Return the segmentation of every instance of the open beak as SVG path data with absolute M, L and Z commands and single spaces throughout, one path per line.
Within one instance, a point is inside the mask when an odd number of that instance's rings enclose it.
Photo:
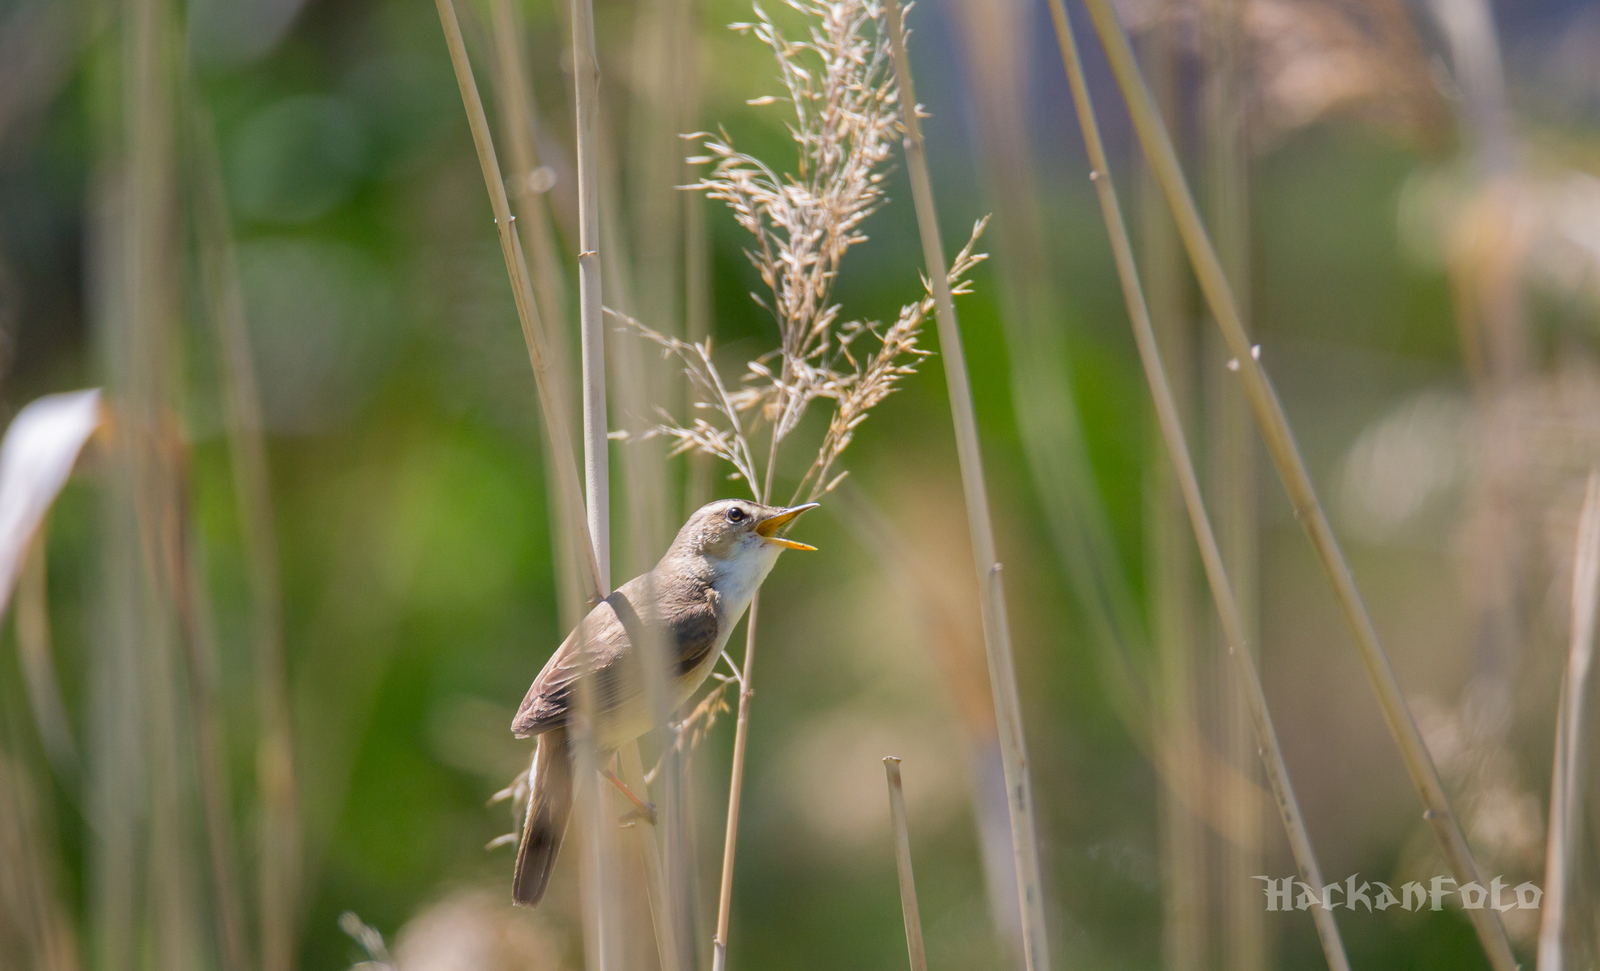
M 791 522 L 804 512 L 819 507 L 819 503 L 811 502 L 787 508 L 755 524 L 754 531 L 769 542 L 789 549 L 815 551 L 816 547 L 772 535 L 778 530 Z

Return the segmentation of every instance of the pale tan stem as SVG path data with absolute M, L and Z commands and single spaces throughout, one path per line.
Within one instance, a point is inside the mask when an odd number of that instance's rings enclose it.
M 1563 971 L 1567 966 L 1565 932 L 1581 841 L 1582 797 L 1586 790 L 1584 750 L 1585 726 L 1596 625 L 1597 602 L 1600 598 L 1600 470 L 1591 473 L 1579 522 L 1574 559 L 1569 660 L 1562 680 L 1557 722 L 1543 902 L 1537 959 L 1537 971 Z
M 742 667 L 739 701 L 737 711 L 728 808 L 719 891 L 717 927 L 713 943 L 713 971 L 722 971 L 726 966 L 726 951 L 731 914 L 732 886 L 748 731 L 750 701 L 753 696 L 753 649 L 755 645 L 760 592 L 753 597 L 748 611 L 746 647 Z
M 1481 874 L 1451 807 L 1437 770 L 1411 714 L 1340 547 L 1318 499 L 1280 403 L 1245 334 L 1229 282 L 1202 223 L 1168 135 L 1139 72 L 1135 56 L 1109 0 L 1085 0 L 1147 158 L 1171 208 L 1203 292 L 1238 366 L 1246 398 L 1291 502 L 1329 578 L 1333 591 L 1352 633 L 1387 724 L 1425 808 L 1424 818 L 1430 823 L 1447 864 L 1458 883 L 1481 882 Z M 1488 907 L 1467 912 L 1495 971 L 1515 971 L 1517 965 L 1498 913 Z
M 601 263 L 598 132 L 599 108 L 599 69 L 596 55 L 593 8 L 590 0 L 572 0 L 573 56 L 576 100 L 576 130 L 579 207 L 579 279 L 585 484 L 589 530 L 601 588 L 609 592 L 609 464 L 606 416 L 605 360 Z
M 1244 619 L 1227 574 L 1214 530 L 1204 505 L 1178 408 L 1166 375 L 1135 264 L 1132 247 L 1122 216 L 1076 43 L 1062 0 L 1050 0 L 1050 8 L 1092 169 L 1092 175 L 1111 244 L 1135 339 L 1157 412 L 1158 421 L 1194 531 L 1235 673 L 1242 688 L 1265 771 L 1275 796 L 1296 863 L 1307 883 L 1318 888 L 1325 885 L 1297 802 L 1252 655 Z M 1349 971 L 1349 963 L 1330 910 L 1318 907 L 1311 910 L 1329 967 L 1335 971 Z
M 991 523 L 971 388 L 949 285 L 919 121 L 900 8 L 896 0 L 886 0 L 887 13 L 901 108 L 901 120 L 906 132 L 905 150 L 928 278 L 933 288 L 941 355 L 944 364 L 975 561 L 991 681 L 1002 751 L 1022 916 L 1024 955 L 1028 971 L 1048 971 L 1049 959 L 1031 786 L 1001 575 Z
M 910 849 L 907 816 L 900 767 L 901 760 L 892 756 L 883 758 L 886 773 L 898 879 L 911 971 L 927 971 L 927 962 Z

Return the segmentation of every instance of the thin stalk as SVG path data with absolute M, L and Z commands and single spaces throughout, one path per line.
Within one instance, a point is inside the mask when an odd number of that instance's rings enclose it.
M 471 68 L 452 0 L 435 0 L 491 202 L 518 313 L 530 356 L 561 485 L 559 500 L 573 524 L 588 521 L 587 543 L 574 542 L 583 561 L 589 592 L 596 601 L 609 594 L 609 502 L 599 266 L 594 145 L 598 74 L 594 53 L 592 8 L 582 0 L 573 3 L 573 28 L 578 108 L 581 227 L 579 256 L 583 342 L 585 487 L 579 488 L 563 401 L 555 394 L 547 371 L 544 335 L 520 241 L 515 229 L 486 117 Z M 595 783 L 599 763 L 588 721 L 594 706 L 586 701 L 588 678 L 580 679 L 579 714 L 574 734 L 578 768 L 577 799 L 590 823 L 585 829 L 582 851 L 586 951 L 592 967 L 605 968 L 614 955 L 612 922 L 608 919 L 614 883 L 608 827 L 601 818 L 606 804 Z
M 584 469 L 589 530 L 601 588 L 609 592 L 609 473 L 606 407 L 603 307 L 600 242 L 598 114 L 599 110 L 599 68 L 596 54 L 593 10 L 591 0 L 572 0 L 573 57 L 576 111 L 577 176 L 579 197 L 579 244 L 580 324 L 583 388 Z
M 609 480 L 599 196 L 599 74 L 592 3 L 588 0 L 572 0 L 571 11 L 579 206 L 579 266 L 584 478 L 589 535 L 602 597 L 610 592 Z M 578 744 L 579 792 L 587 793 L 588 823 L 584 835 L 584 915 L 587 967 L 604 971 L 620 958 L 617 948 L 615 853 L 610 843 L 610 824 L 595 770 L 600 767 L 592 728 L 598 709 L 592 678 L 581 679 Z M 586 655 L 590 649 L 586 635 L 579 635 Z
M 1297 802 L 1251 652 L 1243 616 L 1225 568 L 1220 548 L 1204 505 L 1175 398 L 1166 377 L 1113 182 L 1078 50 L 1062 0 L 1050 0 L 1050 8 L 1092 169 L 1092 176 L 1106 225 L 1140 356 L 1155 404 L 1158 419 L 1191 522 L 1235 671 L 1244 692 L 1266 774 L 1274 791 L 1293 855 L 1305 881 L 1316 887 L 1325 885 Z M 1349 964 L 1330 909 L 1312 908 L 1312 915 L 1331 971 L 1349 971 Z
M 739 682 L 740 689 L 731 766 L 729 798 L 719 892 L 717 929 L 713 941 L 713 971 L 724 971 L 726 964 L 726 952 L 731 915 L 732 887 L 742 796 L 750 707 L 753 696 L 753 662 L 760 602 L 759 587 L 751 599 L 746 624 L 746 645 Z M 777 459 L 778 436 L 774 435 L 770 442 L 763 480 L 758 501 L 765 504 L 769 501 Z M 787 387 L 789 382 L 789 359 L 785 354 L 780 385 Z
M 1574 561 L 1569 660 L 1563 679 L 1558 710 L 1547 847 L 1545 889 L 1538 946 L 1537 971 L 1561 971 L 1567 967 L 1565 933 L 1580 845 L 1581 805 L 1585 789 L 1583 744 L 1587 731 L 1585 721 L 1595 637 L 1597 602 L 1600 598 L 1600 471 L 1591 472 L 1579 524 Z
M 1249 177 L 1241 60 L 1243 0 L 1203 0 L 1200 19 L 1204 76 L 1200 109 L 1205 203 L 1222 263 L 1241 302 L 1241 317 L 1249 322 Z M 1259 646 L 1259 557 L 1255 435 L 1245 398 L 1227 368 L 1228 355 L 1217 332 L 1208 328 L 1202 357 L 1206 426 L 1204 449 L 1218 540 L 1245 626 L 1242 631 L 1254 650 Z M 1233 971 L 1263 971 L 1268 934 L 1254 875 L 1262 872 L 1262 804 L 1252 791 L 1236 790 L 1224 799 L 1223 812 L 1231 818 L 1230 832 L 1243 834 L 1243 839 L 1220 842 L 1220 906 L 1223 964 Z M 1214 678 L 1218 738 L 1230 761 L 1249 770 L 1258 747 L 1253 736 L 1248 701 L 1237 678 Z M 1226 647 L 1221 630 L 1211 636 L 1218 647 Z
M 1250 346 L 1227 277 L 1206 233 L 1169 138 L 1141 76 L 1135 56 L 1109 0 L 1085 0 L 1145 153 L 1165 194 L 1205 296 L 1238 366 L 1247 400 L 1294 509 L 1328 575 L 1334 593 L 1354 637 L 1376 697 L 1411 779 L 1425 805 L 1424 817 L 1430 824 L 1456 882 L 1481 882 L 1480 873 L 1451 807 L 1437 770 L 1414 721 L 1341 550 L 1314 489 L 1277 395 Z M 1495 971 L 1515 971 L 1516 963 L 1498 913 L 1489 908 L 1468 911 L 1479 938 Z
M 589 520 L 584 508 L 584 491 L 571 458 L 573 449 L 566 409 L 550 376 L 544 330 L 532 289 L 528 269 L 510 209 L 488 122 L 471 68 L 452 0 L 435 0 L 487 188 L 521 326 L 536 381 L 540 404 L 555 455 L 560 488 L 556 497 L 572 524 Z M 587 596 L 595 599 L 609 593 L 608 571 L 601 572 L 599 554 L 590 530 L 591 544 L 574 543 L 586 581 Z
M 949 284 L 906 47 L 902 12 L 897 0 L 886 0 L 886 9 L 906 140 L 904 144 L 928 278 L 933 288 L 941 354 L 945 371 L 976 568 L 991 683 L 1003 756 L 1023 930 L 1024 957 L 1028 971 L 1049 971 L 1049 954 L 1025 740 L 1001 576 L 990 515 L 971 389 Z
M 495 93 L 512 160 L 511 197 L 525 251 L 531 255 L 535 297 L 538 304 L 550 369 L 551 394 L 566 406 L 572 404 L 566 377 L 571 372 L 567 333 L 567 311 L 564 276 L 557 254 L 547 190 L 543 191 L 533 182 L 540 165 L 534 134 L 535 104 L 525 64 L 521 5 L 510 0 L 491 0 L 491 32 L 494 45 Z M 573 525 L 558 503 L 550 503 L 549 516 L 555 548 L 562 628 L 574 628 L 583 613 L 583 597 L 570 565 L 574 556 Z M 557 455 L 549 432 L 543 431 L 546 493 L 557 497 L 561 489 Z
M 890 756 L 883 759 L 886 772 L 898 878 L 911 971 L 926 971 L 927 963 L 910 850 L 906 807 L 900 770 L 901 759 Z
M 1200 737 L 1193 726 L 1198 702 L 1195 559 L 1192 531 L 1177 478 L 1160 434 L 1160 423 L 1152 407 L 1146 467 L 1149 483 L 1147 498 L 1148 565 L 1156 674 L 1152 688 L 1156 718 L 1153 727 L 1174 754 L 1187 739 Z M 1161 947 L 1163 971 L 1200 971 L 1207 961 L 1207 831 L 1193 800 L 1175 783 L 1188 777 L 1177 771 L 1165 773 L 1171 782 L 1159 788 L 1163 927 Z M 1146 166 L 1139 167 L 1135 204 L 1142 224 L 1138 233 L 1145 273 L 1143 290 L 1174 395 L 1183 412 L 1194 407 L 1195 357 L 1186 268 L 1175 228 Z M 1180 110 L 1177 80 L 1176 31 L 1166 3 L 1156 21 L 1140 37 L 1141 50 L 1160 109 L 1174 119 Z

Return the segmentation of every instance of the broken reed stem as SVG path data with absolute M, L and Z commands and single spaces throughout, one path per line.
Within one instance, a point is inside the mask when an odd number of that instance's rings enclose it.
M 909 843 L 909 834 L 899 758 L 890 756 L 883 759 L 886 773 L 898 879 L 911 971 L 926 971 L 927 963 Z
M 283 650 L 281 574 L 260 403 L 236 254 L 228 218 L 212 122 L 191 80 L 190 126 L 198 187 L 196 210 L 204 302 L 213 327 L 235 497 L 248 564 L 256 705 L 262 723 L 257 746 L 257 783 L 263 808 L 260 884 L 261 971 L 288 971 L 294 964 L 296 904 L 301 878 L 301 844 L 291 711 Z
M 555 392 L 554 379 L 550 376 L 542 323 L 532 292 L 527 264 L 514 223 L 488 123 L 472 71 L 452 0 L 435 0 L 487 188 L 521 326 L 533 370 L 546 430 L 552 443 L 560 487 L 557 498 L 574 529 L 588 520 L 583 501 L 584 491 L 571 458 L 574 452 L 564 403 Z M 587 583 L 587 596 L 598 598 L 610 593 L 606 575 L 599 568 L 598 551 L 593 544 L 573 542 Z
M 1425 807 L 1424 817 L 1430 824 L 1452 874 L 1459 884 L 1482 881 L 1480 871 L 1454 814 L 1436 768 L 1412 716 L 1342 552 L 1320 504 L 1281 405 L 1245 334 L 1232 290 L 1199 215 L 1169 137 L 1145 85 L 1127 37 L 1109 0 L 1085 0 L 1147 159 L 1173 213 L 1202 290 L 1238 367 L 1245 395 L 1293 507 L 1326 571 L 1335 596 L 1356 641 L 1359 653 L 1392 736 Z M 1515 971 L 1517 966 L 1498 912 L 1485 908 L 1468 912 L 1494 971 Z
M 970 382 L 949 286 L 907 52 L 902 14 L 897 0 L 885 1 L 900 102 L 900 116 L 906 135 L 904 146 L 928 277 L 934 292 L 936 318 L 951 407 L 976 568 L 991 683 L 1002 751 L 1023 928 L 1024 955 L 1028 971 L 1049 971 L 1049 955 L 1026 748 L 1001 578 L 987 497 Z
M 1545 896 L 1538 943 L 1537 971 L 1562 971 L 1566 966 L 1565 932 L 1574 872 L 1578 864 L 1578 848 L 1581 844 L 1581 804 L 1585 790 L 1583 746 L 1590 671 L 1594 647 L 1597 601 L 1600 597 L 1600 469 L 1590 473 L 1578 528 L 1573 573 L 1569 662 L 1562 681 L 1557 720 L 1545 878 Z
M 1085 143 L 1099 200 L 1140 357 L 1149 384 L 1161 430 L 1191 522 L 1233 665 L 1244 695 L 1264 769 L 1273 790 L 1296 863 L 1307 883 L 1319 887 L 1325 885 L 1301 814 L 1248 643 L 1245 623 L 1224 565 L 1219 546 L 1203 501 L 1175 398 L 1165 372 L 1121 212 L 1075 39 L 1062 0 L 1050 0 L 1049 4 Z M 1313 907 L 1313 919 L 1331 971 L 1349 971 L 1349 964 L 1331 910 Z

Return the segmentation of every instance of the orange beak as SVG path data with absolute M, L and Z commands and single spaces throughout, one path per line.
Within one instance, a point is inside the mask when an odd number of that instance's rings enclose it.
M 813 502 L 786 508 L 756 524 L 754 531 L 769 542 L 789 549 L 815 551 L 816 547 L 772 535 L 779 529 L 787 525 L 803 513 L 820 505 Z

